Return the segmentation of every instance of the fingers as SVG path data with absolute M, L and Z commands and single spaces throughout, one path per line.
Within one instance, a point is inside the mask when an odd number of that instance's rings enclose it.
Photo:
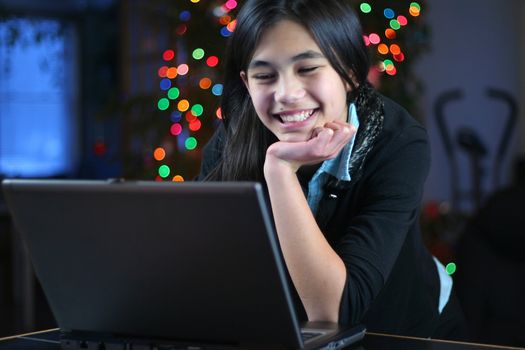
M 355 133 L 356 129 L 351 124 L 337 121 L 326 123 L 324 126 L 315 128 L 312 132 L 312 136 L 307 142 L 278 142 L 273 144 L 266 153 L 288 162 L 296 169 L 302 165 L 319 163 L 319 162 L 336 157 L 343 148 L 350 140 Z
M 316 132 L 318 136 L 316 137 L 324 136 L 319 139 L 317 146 L 327 158 L 326 159 L 332 158 L 336 156 L 346 144 L 350 141 L 351 137 L 355 134 L 356 129 L 351 125 L 347 123 L 339 122 L 327 122 L 321 130 L 317 130 Z

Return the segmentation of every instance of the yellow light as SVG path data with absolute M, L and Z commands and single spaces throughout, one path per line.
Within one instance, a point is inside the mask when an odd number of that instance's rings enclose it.
M 190 105 L 189 101 L 185 99 L 181 99 L 183 100 L 180 100 L 177 106 L 177 107 L 180 112 L 184 112 L 188 110 Z
M 382 43 L 383 44 L 378 45 L 378 48 L 377 49 L 379 53 L 384 55 L 388 53 L 389 49 L 388 51 L 388 46 L 386 44 Z
M 180 175 L 175 175 L 172 180 L 174 182 L 183 182 L 184 180 L 184 178 Z

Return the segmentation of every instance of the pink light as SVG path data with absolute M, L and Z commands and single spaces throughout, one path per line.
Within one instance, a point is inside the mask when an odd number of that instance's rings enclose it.
M 374 33 L 372 33 L 369 35 L 369 39 L 372 44 L 379 44 L 381 40 L 378 34 Z
M 177 67 L 177 71 L 179 75 L 185 75 L 187 74 L 189 70 L 189 66 L 186 64 L 182 64 Z
M 370 45 L 370 41 L 368 37 L 369 36 L 364 35 L 363 38 L 366 46 L 369 46 Z
M 229 10 L 232 10 L 236 8 L 237 6 L 237 2 L 234 0 L 229 0 L 225 3 L 225 7 Z
M 178 136 L 182 131 L 182 127 L 179 123 L 175 123 L 174 125 L 173 123 L 170 129 L 170 133 L 174 136 Z

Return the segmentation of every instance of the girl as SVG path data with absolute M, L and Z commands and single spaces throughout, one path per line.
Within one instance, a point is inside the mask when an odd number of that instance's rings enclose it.
M 236 29 L 227 47 L 225 81 L 221 105 L 224 123 L 205 147 L 199 179 L 222 181 L 260 181 L 266 185 L 282 252 L 298 297 L 297 303 L 307 320 L 346 323 L 365 323 L 367 330 L 426 337 L 459 337 L 461 314 L 451 294 L 451 281 L 440 264 L 430 255 L 422 244 L 418 220 L 419 206 L 430 159 L 426 132 L 404 109 L 375 91 L 367 80 L 369 61 L 359 22 L 350 5 L 342 0 L 248 0 L 238 14 Z

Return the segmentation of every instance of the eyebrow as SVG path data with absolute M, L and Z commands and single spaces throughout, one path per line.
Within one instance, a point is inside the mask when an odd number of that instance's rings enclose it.
M 316 51 L 310 50 L 308 50 L 292 57 L 289 62 L 296 62 L 302 60 L 309 59 L 324 58 L 324 55 Z M 253 60 L 248 64 L 248 69 L 252 69 L 254 68 L 270 66 L 271 65 L 269 62 L 262 60 Z

